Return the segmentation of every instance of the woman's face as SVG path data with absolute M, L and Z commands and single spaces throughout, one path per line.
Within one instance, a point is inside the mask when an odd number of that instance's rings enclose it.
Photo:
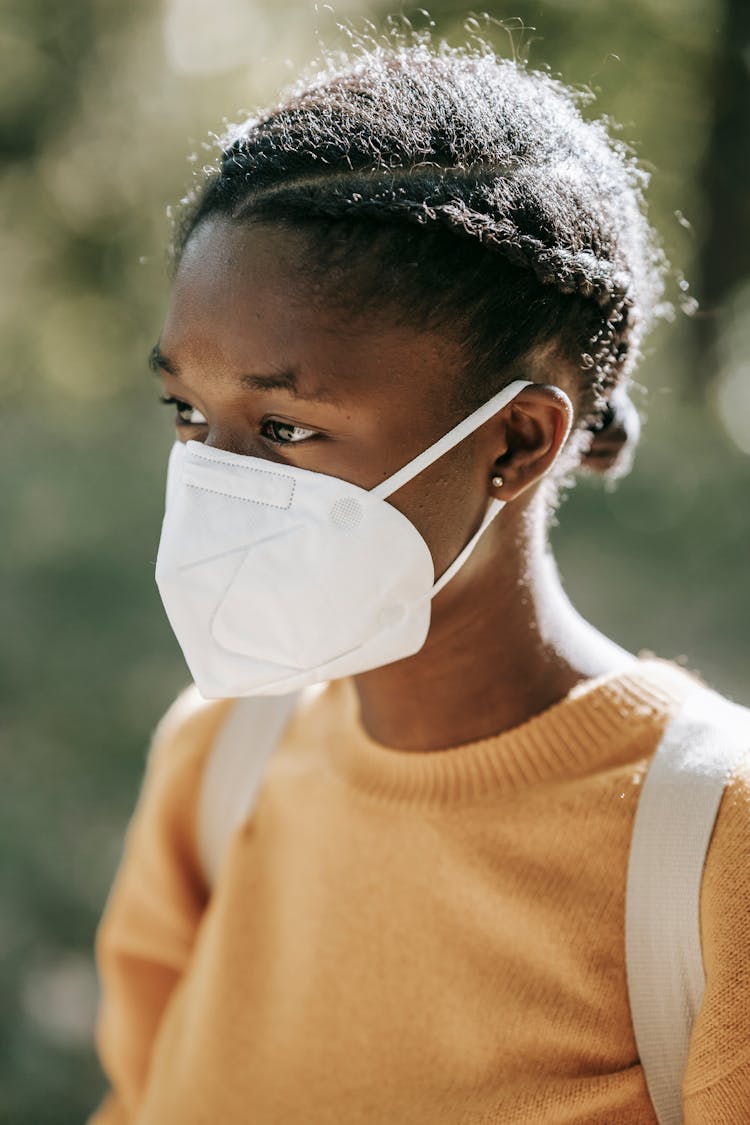
M 198 440 L 223 449 L 332 475 L 370 490 L 443 435 L 459 420 L 451 390 L 466 364 L 457 344 L 446 334 L 390 324 L 384 315 L 349 314 L 326 307 L 322 293 L 306 269 L 306 241 L 302 235 L 269 226 L 245 226 L 220 219 L 205 221 L 191 236 L 179 266 L 165 323 L 153 360 L 163 380 L 164 395 L 175 400 L 177 436 L 181 441 Z M 390 500 L 418 528 L 428 544 L 439 576 L 471 536 L 487 506 L 493 457 L 502 452 L 489 450 L 489 434 L 478 432 L 398 491 Z

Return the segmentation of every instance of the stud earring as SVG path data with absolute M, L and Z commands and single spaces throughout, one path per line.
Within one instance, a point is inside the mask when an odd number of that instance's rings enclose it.
M 494 487 L 498 488 L 502 487 L 504 482 L 502 476 L 498 475 L 494 475 L 491 482 Z

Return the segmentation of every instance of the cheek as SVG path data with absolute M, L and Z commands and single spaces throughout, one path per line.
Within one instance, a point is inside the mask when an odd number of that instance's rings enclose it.
M 442 574 L 457 556 L 476 530 L 484 516 L 490 493 L 483 473 L 473 466 L 468 450 L 458 449 L 453 451 L 401 489 L 389 499 L 414 525 L 425 540 L 432 555 L 436 576 Z

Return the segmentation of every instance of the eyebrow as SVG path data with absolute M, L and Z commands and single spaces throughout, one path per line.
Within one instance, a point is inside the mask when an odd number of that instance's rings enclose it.
M 149 353 L 147 362 L 149 369 L 153 372 L 157 373 L 161 371 L 165 371 L 176 378 L 180 377 L 178 368 L 162 353 L 159 344 L 155 344 Z
M 249 389 L 262 391 L 283 390 L 295 397 L 299 397 L 298 380 L 297 374 L 291 370 L 267 375 L 249 374 L 240 375 L 239 382 Z M 177 380 L 181 378 L 179 367 L 162 352 L 157 343 L 151 350 L 148 357 L 148 367 L 154 372 L 165 371 Z

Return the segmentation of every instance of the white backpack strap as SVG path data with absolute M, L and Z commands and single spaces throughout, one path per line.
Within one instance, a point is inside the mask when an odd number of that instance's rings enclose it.
M 267 762 L 281 736 L 298 698 L 296 693 L 291 695 L 247 697 L 236 700 L 216 737 L 204 770 L 198 808 L 197 831 L 198 854 L 208 888 L 214 886 L 230 837 L 251 811 L 261 785 Z
M 750 712 L 701 687 L 691 695 L 677 716 L 669 723 L 645 777 L 635 817 L 628 867 L 626 903 L 626 967 L 631 1010 L 636 1042 L 651 1101 L 660 1125 L 678 1125 L 683 1121 L 682 1082 L 687 1060 L 693 1021 L 701 1005 L 705 984 L 700 935 L 700 891 L 704 862 L 724 788 L 730 774 L 750 748 Z

